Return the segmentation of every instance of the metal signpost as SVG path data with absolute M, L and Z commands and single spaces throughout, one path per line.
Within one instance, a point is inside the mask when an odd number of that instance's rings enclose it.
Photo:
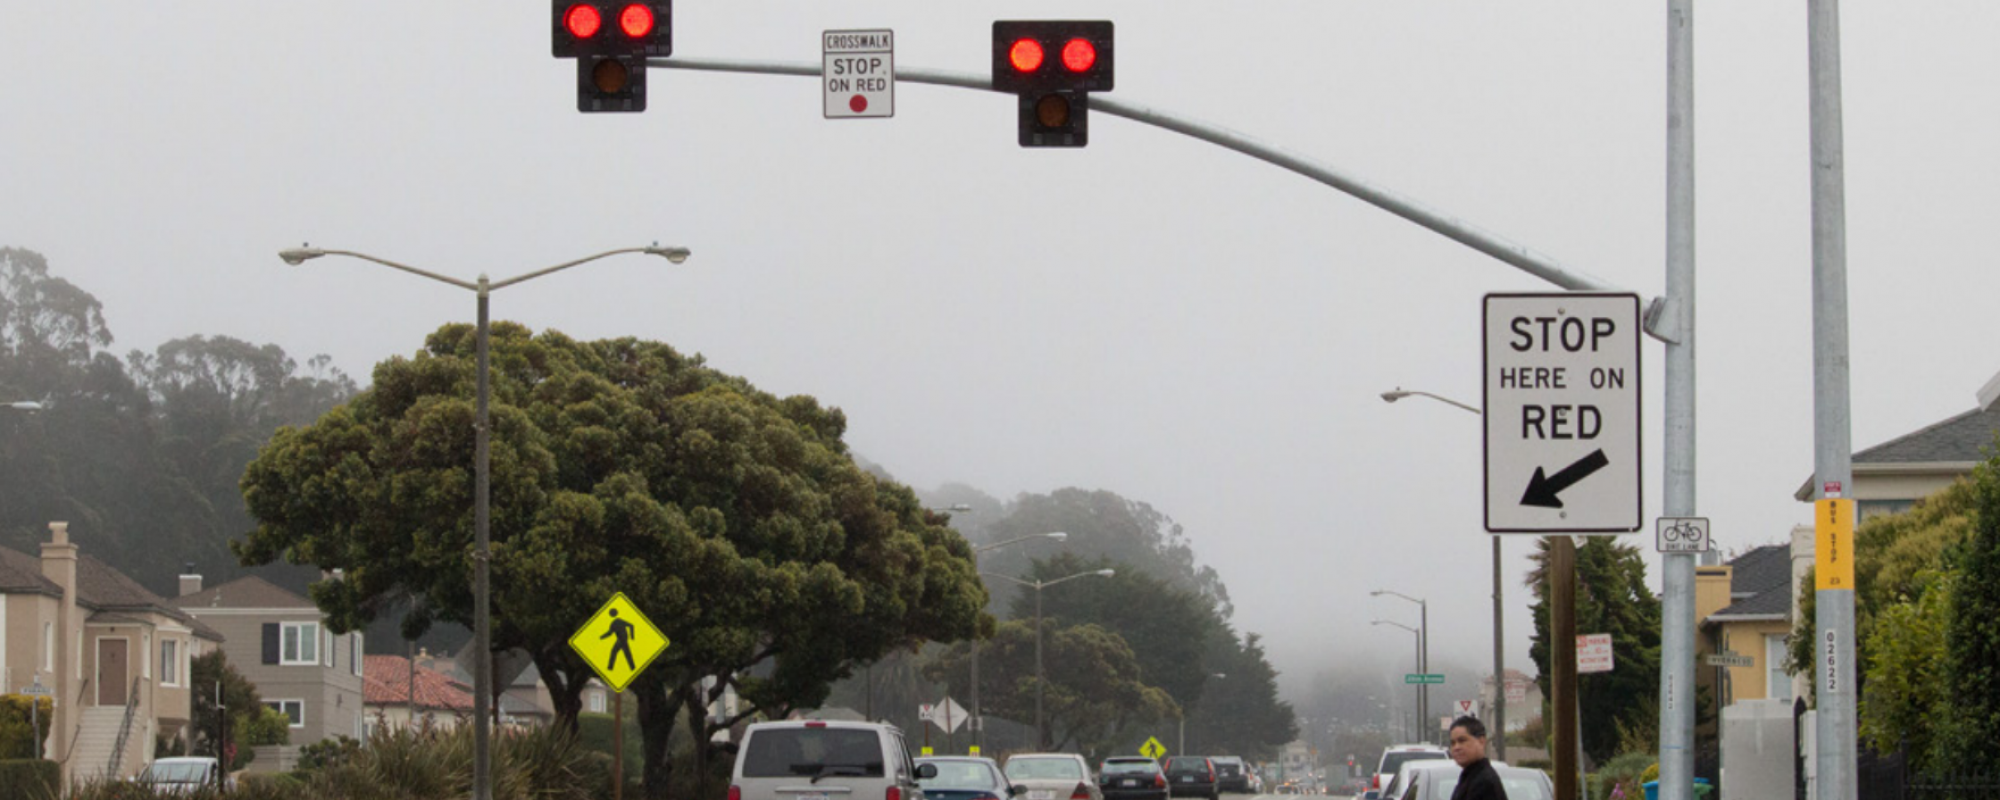
M 894 84 L 893 31 L 886 29 L 873 30 L 829 30 L 823 32 L 823 116 L 828 119 L 885 118 L 894 117 Z

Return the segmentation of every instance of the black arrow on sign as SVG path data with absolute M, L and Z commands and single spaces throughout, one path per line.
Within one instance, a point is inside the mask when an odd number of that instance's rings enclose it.
M 1602 450 L 1598 449 L 1551 476 L 1545 476 L 1543 468 L 1537 467 L 1521 501 L 1521 505 L 1554 508 L 1562 508 L 1563 504 L 1558 494 L 1609 464 L 1609 460 Z

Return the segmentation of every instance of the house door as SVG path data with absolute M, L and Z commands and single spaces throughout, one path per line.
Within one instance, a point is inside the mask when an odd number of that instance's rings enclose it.
M 98 643 L 97 662 L 98 706 L 124 706 L 128 699 L 128 640 L 121 638 L 99 638 Z

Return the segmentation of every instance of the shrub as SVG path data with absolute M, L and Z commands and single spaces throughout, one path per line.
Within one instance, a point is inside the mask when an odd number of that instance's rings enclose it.
M 44 759 L 0 759 L 0 800 L 50 800 L 56 797 L 60 784 L 60 771 L 56 762 Z
M 33 732 L 37 722 L 44 738 L 50 729 L 53 706 L 52 699 L 48 697 L 36 698 L 38 719 L 31 714 L 28 695 L 8 694 L 0 696 L 0 759 L 31 759 L 36 755 L 33 751 Z M 41 755 L 47 755 L 46 749 Z
M 309 773 L 345 763 L 361 751 L 361 742 L 351 737 L 340 735 L 335 737 L 318 741 L 301 747 L 297 769 L 301 772 Z
M 1649 752 L 1629 752 L 1617 756 L 1606 762 L 1592 778 L 1591 796 L 1595 798 L 1609 798 L 1614 787 L 1623 784 L 1626 798 L 1636 798 L 1642 796 L 1641 776 L 1647 768 L 1655 763 L 1655 756 Z

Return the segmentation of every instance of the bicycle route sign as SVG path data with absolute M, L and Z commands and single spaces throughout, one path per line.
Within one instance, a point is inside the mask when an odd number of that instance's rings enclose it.
M 1490 293 L 1483 298 L 1483 380 L 1485 528 L 1492 533 L 1631 533 L 1642 527 L 1641 314 L 1636 293 Z
M 1656 550 L 1662 553 L 1700 553 L 1710 551 L 1709 522 L 1708 518 L 1683 518 L 1661 517 L 1656 522 Z
M 669 646 L 670 642 L 622 592 L 618 592 L 569 638 L 570 645 L 597 673 L 614 692 L 620 692 L 662 652 Z

